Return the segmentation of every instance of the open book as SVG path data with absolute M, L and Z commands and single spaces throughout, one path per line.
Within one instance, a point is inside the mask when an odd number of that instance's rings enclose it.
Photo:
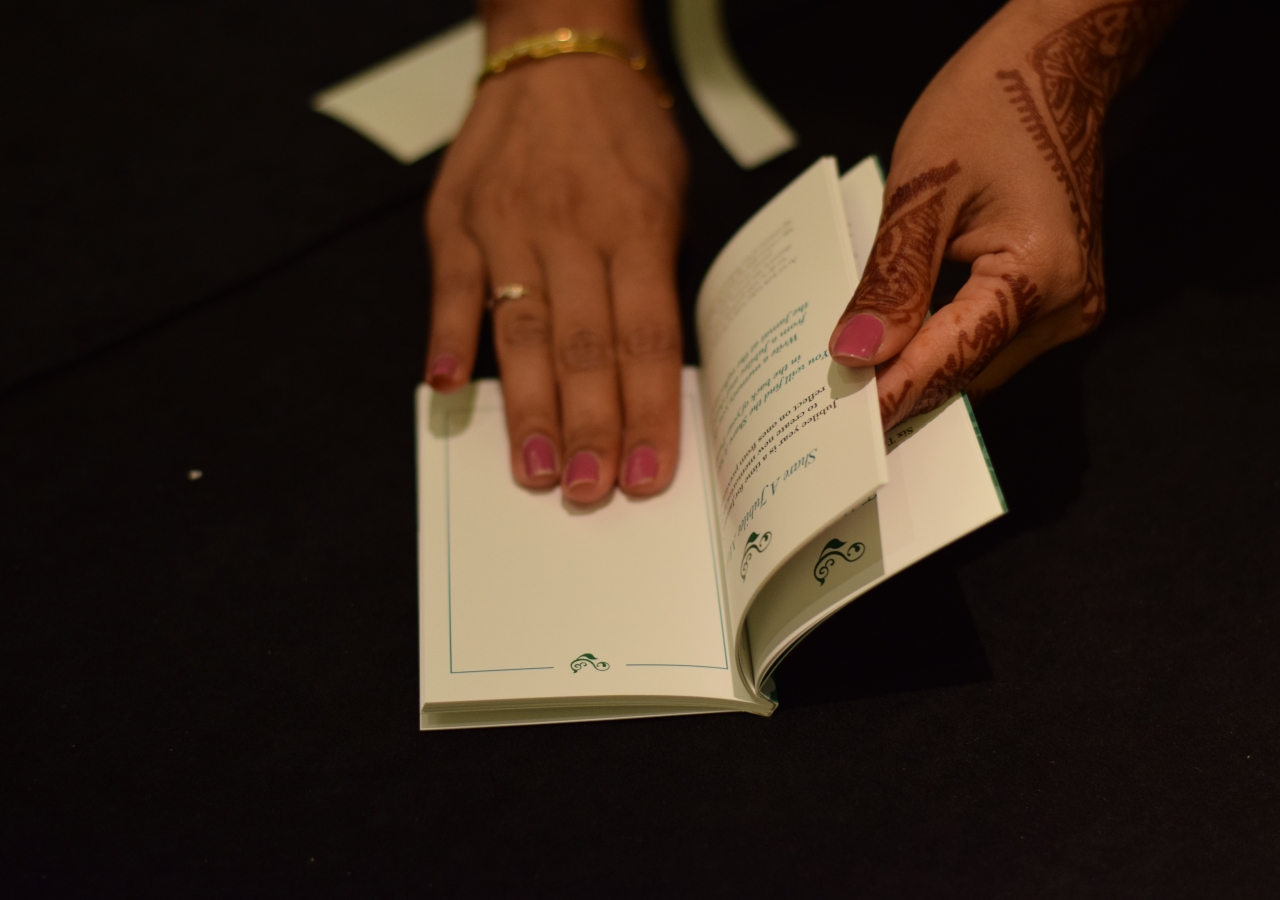
M 883 434 L 873 371 L 836 366 L 827 355 L 827 337 L 852 294 L 875 233 L 884 188 L 874 158 L 838 178 L 835 160 L 823 157 L 757 213 L 724 248 L 703 280 L 695 317 L 703 366 L 683 373 L 680 467 L 668 491 L 637 501 L 616 492 L 591 508 L 574 507 L 556 491 L 528 492 L 511 480 L 499 383 L 482 380 L 451 396 L 417 389 L 421 728 L 436 729 L 740 710 L 768 715 L 776 707 L 771 672 L 791 648 L 823 620 L 874 585 L 1004 512 L 1003 501 L 965 397 Z

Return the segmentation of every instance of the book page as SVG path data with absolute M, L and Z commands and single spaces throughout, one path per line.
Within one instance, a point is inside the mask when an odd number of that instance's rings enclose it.
M 853 370 L 832 363 L 826 348 L 831 330 L 853 294 L 856 275 L 833 159 L 824 157 L 757 213 L 732 239 L 709 270 L 698 296 L 696 318 L 703 363 L 701 383 L 721 551 L 733 619 L 739 622 L 755 592 L 769 575 L 818 531 L 872 495 L 888 479 L 873 369 Z
M 878 229 L 883 204 L 884 178 L 876 157 L 869 155 L 841 176 L 839 182 L 846 224 L 859 276 L 865 271 Z
M 905 421 L 885 435 L 890 481 L 875 497 L 823 531 L 773 577 L 752 606 L 747 625 L 755 683 L 762 683 L 785 654 L 823 620 L 884 580 L 1005 512 L 1004 501 L 966 398 L 956 397 L 940 408 Z M 844 210 L 854 255 L 860 266 L 869 258 L 883 204 L 883 176 L 874 157 L 867 157 L 840 178 Z
M 418 391 L 419 548 L 421 697 L 425 712 L 499 707 L 508 708 L 639 702 L 640 697 L 667 702 L 714 699 L 724 708 L 759 703 L 744 685 L 735 660 L 727 620 L 727 601 L 714 553 L 713 502 L 706 470 L 695 372 L 685 371 L 681 414 L 684 438 L 676 478 L 667 492 L 638 501 L 616 492 L 588 509 L 568 504 L 557 490 L 533 492 L 516 485 L 511 476 L 501 392 L 496 381 L 480 381 L 456 395 L 436 394 L 423 385 Z
M 752 606 L 747 623 L 755 680 L 761 683 L 790 648 L 818 624 L 872 587 L 1007 511 L 966 397 L 957 395 L 941 408 L 903 422 L 885 439 L 893 446 L 888 456 L 890 479 L 877 496 L 816 536 L 805 549 L 773 577 Z

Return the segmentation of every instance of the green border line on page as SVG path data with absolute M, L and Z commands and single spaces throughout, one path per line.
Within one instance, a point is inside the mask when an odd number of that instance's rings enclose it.
M 1000 484 L 967 393 L 962 392 L 961 396 L 963 400 L 976 437 L 989 473 L 990 478 L 1003 512 L 1008 513 L 1008 507 Z

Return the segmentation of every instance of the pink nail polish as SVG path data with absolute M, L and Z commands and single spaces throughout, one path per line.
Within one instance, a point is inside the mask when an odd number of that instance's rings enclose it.
M 595 455 L 587 451 L 581 451 L 573 456 L 569 462 L 564 475 L 564 487 L 572 487 L 579 484 L 594 483 L 599 479 L 599 463 Z
M 451 381 L 455 374 L 458 364 L 457 358 L 453 354 L 445 353 L 438 356 L 431 365 L 428 374 L 428 381 L 434 384 Z
M 850 319 L 842 329 L 834 345 L 833 355 L 840 357 L 849 357 L 865 360 L 871 359 L 880 347 L 884 334 L 884 324 L 875 316 L 868 314 L 859 314 Z
M 651 447 L 641 446 L 632 451 L 628 459 L 625 470 L 625 479 L 627 486 L 632 487 L 641 485 L 656 479 L 658 472 L 658 458 L 656 453 Z
M 527 439 L 522 450 L 523 462 L 527 475 L 534 477 L 543 476 L 555 472 L 555 458 L 554 447 L 548 439 L 540 435 L 534 435 Z

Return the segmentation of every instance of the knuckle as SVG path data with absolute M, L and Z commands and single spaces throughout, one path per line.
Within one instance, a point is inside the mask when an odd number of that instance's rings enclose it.
M 1016 269 L 1041 287 L 1041 294 L 1047 301 L 1047 309 L 1061 309 L 1073 304 L 1088 304 L 1095 289 L 1091 277 L 1091 261 L 1089 251 L 1074 239 L 1074 235 L 1069 239 L 1042 233 L 1036 233 L 1027 236 L 1015 253 Z
M 609 447 L 616 442 L 619 430 L 615 423 L 604 417 L 592 416 L 565 426 L 564 435 L 566 450 L 571 453 L 577 450 L 587 448 L 602 450 Z
M 658 404 L 650 402 L 640 404 L 628 403 L 625 413 L 625 426 L 629 436 L 652 440 L 670 433 L 673 407 L 669 404 Z
M 680 351 L 680 339 L 678 331 L 652 322 L 623 329 L 619 335 L 619 346 L 620 354 L 624 360 L 661 360 L 677 356 Z
M 492 218 L 502 220 L 516 217 L 523 203 L 523 189 L 520 181 L 496 178 L 485 180 L 476 188 L 468 208 L 469 218 L 473 221 Z
M 1087 255 L 1083 248 L 1076 248 L 1062 252 L 1055 261 L 1054 271 L 1061 293 L 1065 296 L 1075 298 L 1082 297 L 1086 292 L 1088 285 L 1088 262 Z
M 1020 268 L 1026 273 L 1036 272 L 1045 276 L 1039 282 L 1047 287 L 1052 295 L 1067 301 L 1073 301 L 1082 296 L 1086 289 L 1088 280 L 1088 253 L 1075 239 L 1073 234 L 1070 239 L 1037 231 L 1026 237 L 1017 255 L 1022 264 Z
M 621 221 L 629 231 L 649 236 L 656 235 L 665 235 L 671 231 L 676 217 L 674 205 L 665 194 L 650 185 L 638 184 L 619 198 L 620 207 L 617 213 Z
M 566 172 L 558 172 L 546 176 L 534 192 L 533 200 L 538 220 L 561 229 L 573 228 L 578 224 L 584 205 L 583 193 L 578 179 Z
M 480 273 L 469 268 L 454 266 L 442 266 L 435 272 L 433 297 L 437 300 L 479 296 L 483 290 L 483 280 Z M 438 311 L 440 307 L 439 303 L 433 303 L 433 312 Z
M 549 341 L 549 325 L 545 316 L 529 311 L 513 311 L 501 317 L 496 329 L 499 341 L 509 348 L 534 348 L 545 347 Z
M 563 370 L 573 373 L 593 371 L 612 366 L 614 360 L 613 345 L 606 334 L 598 330 L 584 328 L 572 332 L 559 342 L 556 351 L 558 361 Z

